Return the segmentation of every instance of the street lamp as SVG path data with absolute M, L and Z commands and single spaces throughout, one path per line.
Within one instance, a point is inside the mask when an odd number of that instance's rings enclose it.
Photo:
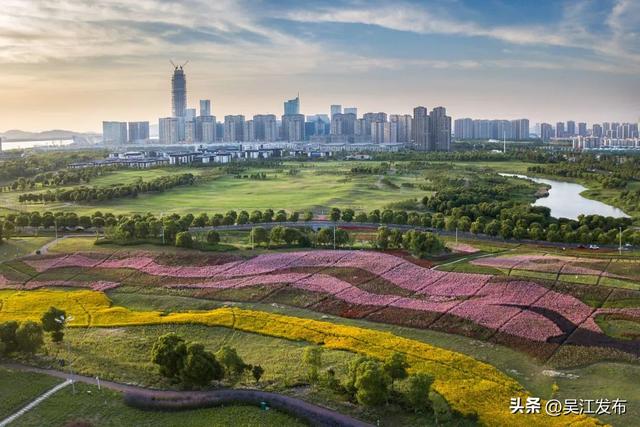
M 65 328 L 68 322 L 70 322 L 74 320 L 74 316 L 68 316 L 62 315 L 54 319 L 56 322 L 62 325 L 62 328 Z M 70 360 L 68 366 L 69 367 L 69 371 L 71 378 L 70 378 L 72 387 L 72 391 L 74 395 L 76 391 L 75 388 L 75 384 L 73 380 L 73 373 L 71 364 Z M 69 340 L 66 341 L 67 347 L 67 351 L 70 357 L 71 353 Z

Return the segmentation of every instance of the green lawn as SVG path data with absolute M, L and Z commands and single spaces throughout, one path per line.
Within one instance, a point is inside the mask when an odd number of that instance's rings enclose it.
M 50 376 L 33 373 L 15 371 L 0 367 L 0 420 L 11 415 L 42 394 L 62 381 L 61 380 Z
M 108 426 L 165 427 L 254 426 L 295 427 L 307 424 L 286 414 L 274 410 L 264 411 L 254 406 L 241 405 L 173 412 L 145 411 L 129 407 L 124 404 L 120 393 L 83 384 L 76 384 L 76 394 L 72 393 L 71 387 L 66 387 L 18 419 L 11 425 L 17 427 L 38 426 L 63 426 L 72 421 L 86 421 L 97 427 Z
M 3 240 L 0 244 L 0 262 L 6 261 L 26 255 L 33 252 L 54 239 L 51 237 L 15 237 L 8 240 Z

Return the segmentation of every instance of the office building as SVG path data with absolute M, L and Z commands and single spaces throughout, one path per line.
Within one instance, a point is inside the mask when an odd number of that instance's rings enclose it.
M 296 115 L 300 114 L 300 102 L 299 95 L 295 98 L 284 102 L 284 115 Z
M 187 108 L 185 111 L 185 119 L 184 117 L 185 122 L 187 122 L 195 120 L 196 114 L 196 109 L 194 108 Z
M 183 66 L 175 66 L 174 72 L 172 78 L 172 117 L 184 117 L 186 114 L 187 102 L 186 77 L 184 73 Z
M 244 127 L 245 117 L 242 115 L 228 115 L 224 117 L 224 131 L 223 138 L 224 142 L 241 142 L 245 141 L 244 132 Z
M 181 119 L 174 117 L 169 117 L 165 118 L 159 118 L 159 142 L 162 144 L 177 144 L 180 140 L 180 127 Z
M 330 131 L 331 135 L 339 135 L 353 138 L 352 137 L 355 135 L 356 117 L 354 114 L 349 114 L 335 113 L 332 118 Z
M 357 118 L 357 108 L 355 107 L 345 107 L 343 112 L 345 113 L 343 114 L 354 114 Z
M 147 141 L 149 138 L 149 121 L 144 121 L 140 122 L 128 122 L 128 142 L 138 142 Z
M 282 115 L 282 139 L 285 141 L 296 142 L 300 141 L 304 141 L 305 137 L 305 119 L 304 115 L 300 114 L 292 114 L 288 115 Z
M 200 107 L 200 116 L 210 116 L 211 114 L 211 101 L 209 100 L 201 100 L 199 101 Z
M 103 142 L 110 144 L 124 144 L 128 141 L 127 128 L 127 122 L 103 121 Z
M 333 116 L 337 114 L 342 114 L 342 106 L 340 105 L 331 105 L 330 108 L 330 114 L 331 120 L 333 120 Z

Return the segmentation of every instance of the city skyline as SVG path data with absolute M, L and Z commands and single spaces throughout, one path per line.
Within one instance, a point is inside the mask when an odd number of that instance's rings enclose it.
M 328 114 L 330 104 L 358 107 L 358 112 L 385 111 L 391 114 L 410 114 L 416 105 L 432 108 L 443 104 L 454 119 L 463 117 L 513 119 L 527 117 L 532 123 L 566 121 L 597 123 L 608 121 L 637 122 L 640 115 L 639 101 L 631 88 L 640 87 L 639 4 L 630 1 L 582 2 L 538 2 L 534 5 L 513 5 L 508 2 L 438 1 L 424 3 L 401 2 L 391 8 L 384 3 L 324 2 L 307 5 L 283 2 L 218 2 L 214 5 L 195 0 L 172 5 L 154 0 L 143 2 L 112 1 L 95 8 L 88 1 L 51 7 L 39 1 L 11 1 L 0 21 L 0 63 L 4 66 L 0 82 L 0 131 L 19 129 L 34 131 L 65 127 L 78 131 L 99 131 L 103 120 L 156 122 L 157 118 L 171 116 L 171 101 L 166 93 L 167 77 L 173 71 L 168 59 L 181 63 L 192 61 L 184 68 L 189 80 L 187 108 L 198 108 L 198 99 L 211 99 L 212 114 L 220 118 L 229 115 L 278 114 L 282 111 L 282 103 L 300 93 L 304 115 Z

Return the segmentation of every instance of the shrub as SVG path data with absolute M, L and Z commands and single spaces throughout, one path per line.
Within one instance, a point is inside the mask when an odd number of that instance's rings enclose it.
M 209 384 L 214 380 L 221 380 L 224 375 L 223 369 L 221 365 L 216 359 L 213 353 L 204 349 L 204 345 L 197 343 L 190 343 L 187 347 L 181 365 L 180 376 L 183 384 L 187 386 L 197 385 L 200 386 L 205 386 Z
M 311 383 L 314 383 L 318 381 L 318 372 L 321 368 L 322 362 L 322 348 L 315 346 L 306 346 L 303 352 L 303 362 L 307 365 L 309 370 L 308 374 L 308 378 Z
M 391 385 L 393 389 L 394 380 L 401 380 L 407 378 L 407 369 L 409 365 L 406 360 L 406 354 L 395 352 L 387 357 L 384 363 L 383 368 L 385 372 L 391 380 Z
M 220 236 L 218 232 L 214 230 L 209 230 L 206 235 L 206 239 L 207 243 L 212 244 L 218 244 L 220 241 Z
M 264 372 L 264 370 L 260 365 L 256 365 L 252 367 L 251 372 L 256 384 L 258 384 Z
M 216 359 L 218 360 L 223 367 L 225 371 L 225 373 L 231 376 L 238 376 L 250 367 L 243 361 L 234 348 L 225 345 L 220 348 L 215 354 Z
M 182 232 L 179 232 L 176 236 L 175 244 L 177 247 L 190 248 L 193 246 L 193 241 L 192 237 L 190 233 L 186 231 Z
M 381 365 L 378 361 L 371 359 L 367 359 L 358 365 L 354 386 L 356 391 L 355 396 L 356 400 L 361 404 L 368 406 L 376 406 L 384 404 L 387 400 L 388 394 L 388 387 L 389 379 Z
M 434 379 L 432 376 L 424 373 L 419 373 L 409 376 L 405 398 L 406 402 L 410 408 L 417 412 L 429 409 L 431 405 L 430 402 L 429 395 Z
M 8 354 L 18 350 L 18 345 L 16 337 L 16 332 L 20 324 L 16 321 L 8 321 L 0 324 L 0 342 L 2 342 L 4 347 L 4 353 Z
M 43 344 L 43 330 L 41 324 L 31 321 L 25 321 L 20 324 L 15 333 L 16 340 L 19 351 L 32 354 L 38 351 L 38 350 Z
M 179 377 L 183 358 L 186 353 L 186 346 L 184 340 L 174 333 L 170 333 L 161 336 L 157 339 L 152 348 L 151 357 L 151 361 L 159 366 L 160 374 L 166 377 L 175 379 Z

